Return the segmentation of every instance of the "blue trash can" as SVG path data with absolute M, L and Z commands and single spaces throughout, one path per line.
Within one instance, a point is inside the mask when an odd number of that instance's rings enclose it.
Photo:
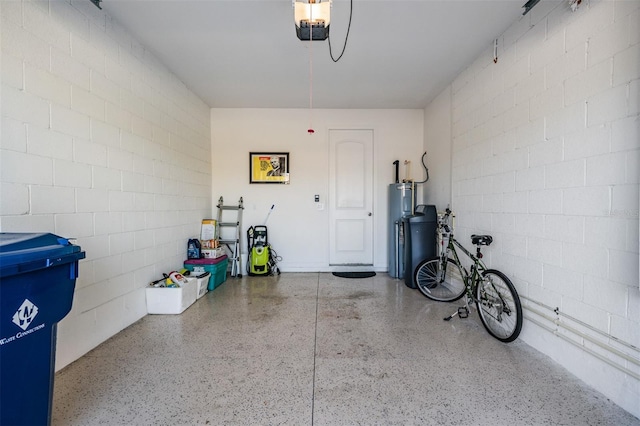
M 78 273 L 78 260 L 85 258 L 85 252 L 65 239 L 52 234 L 34 233 L 0 233 L 0 425 L 50 425 L 54 378 L 56 335 L 57 323 L 65 317 L 71 309 L 75 283 Z

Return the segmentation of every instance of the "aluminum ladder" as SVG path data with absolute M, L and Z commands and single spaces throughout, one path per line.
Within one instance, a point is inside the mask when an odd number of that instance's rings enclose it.
M 220 244 L 226 246 L 229 253 L 231 276 L 241 278 L 242 274 L 240 266 L 241 246 L 241 236 L 243 203 L 243 199 L 241 196 L 237 205 L 224 205 L 223 197 L 221 196 L 218 201 L 217 207 L 218 211 L 217 219 L 216 223 L 218 228 L 217 233 Z M 234 212 L 234 217 L 231 219 L 231 213 L 223 214 L 227 212 Z

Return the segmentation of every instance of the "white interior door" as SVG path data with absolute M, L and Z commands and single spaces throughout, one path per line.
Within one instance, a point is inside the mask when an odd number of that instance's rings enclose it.
M 373 265 L 373 130 L 329 130 L 329 137 L 330 197 L 329 201 L 330 217 L 330 265 Z

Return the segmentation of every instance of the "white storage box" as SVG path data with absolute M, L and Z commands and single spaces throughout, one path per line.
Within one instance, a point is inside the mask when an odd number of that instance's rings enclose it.
M 164 288 L 146 287 L 146 293 L 147 309 L 149 314 L 179 314 L 183 312 L 194 303 L 197 297 L 197 290 L 198 284 L 196 278 L 187 278 L 187 283 L 181 287 L 171 288 Z
M 193 277 L 189 277 L 192 279 L 196 280 L 197 293 L 196 298 L 198 299 L 205 295 L 208 291 L 208 285 L 210 278 L 211 273 L 207 272 L 203 274 L 201 275 L 203 276 Z
M 210 258 L 212 259 L 217 258 L 225 254 L 225 252 L 224 247 L 218 247 L 214 249 L 204 249 L 202 250 L 203 258 Z

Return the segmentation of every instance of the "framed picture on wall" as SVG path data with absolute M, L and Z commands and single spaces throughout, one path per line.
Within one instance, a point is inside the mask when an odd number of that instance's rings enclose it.
M 262 183 L 289 184 L 290 175 L 289 172 L 290 168 L 289 153 L 277 152 L 250 152 L 250 183 Z

